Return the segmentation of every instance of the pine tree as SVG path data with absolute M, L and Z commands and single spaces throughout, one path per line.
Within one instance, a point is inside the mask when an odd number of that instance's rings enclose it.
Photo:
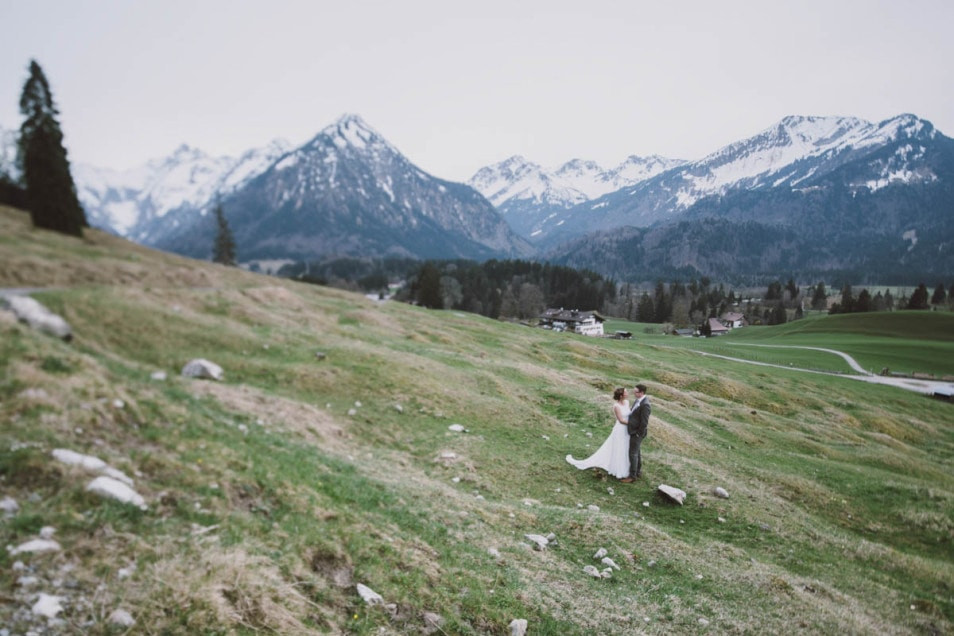
M 909 309 L 921 310 L 929 308 L 928 301 L 928 293 L 925 284 L 921 283 L 912 295 L 907 305 L 908 310 Z
M 213 248 L 213 262 L 229 266 L 237 266 L 236 245 L 231 230 L 226 219 L 221 205 L 217 204 L 214 211 L 214 214 L 217 226 L 217 230 Z
M 18 156 L 26 189 L 26 200 L 34 226 L 82 237 L 83 228 L 88 226 L 85 213 L 79 202 L 63 142 L 63 135 L 57 120 L 58 112 L 55 106 L 49 84 L 40 66 L 35 60 L 31 60 L 28 78 L 24 85 L 20 100 L 20 112 L 25 118 L 20 130 Z
M 947 296 L 947 293 L 942 283 L 938 283 L 935 289 L 931 299 L 931 305 L 943 305 Z
M 811 302 L 812 309 L 819 310 L 824 310 L 827 306 L 827 298 L 828 298 L 824 282 L 819 282 L 814 291 Z
M 440 272 L 436 266 L 430 262 L 425 262 L 422 267 L 418 275 L 417 286 L 417 299 L 420 305 L 430 308 L 437 309 L 443 309 L 443 299 L 441 295 L 440 282 Z

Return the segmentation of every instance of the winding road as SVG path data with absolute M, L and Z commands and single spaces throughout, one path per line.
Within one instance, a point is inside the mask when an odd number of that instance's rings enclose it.
M 796 371 L 826 375 L 830 375 L 877 384 L 888 385 L 928 395 L 943 395 L 954 398 L 954 382 L 874 375 L 866 370 L 851 356 L 843 352 L 825 348 L 788 345 L 771 345 L 740 343 L 730 343 L 734 346 L 750 346 L 755 347 L 800 349 L 820 351 L 841 356 L 858 375 L 833 373 L 829 372 L 754 361 L 717 354 L 695 351 L 701 355 L 761 366 L 773 367 Z

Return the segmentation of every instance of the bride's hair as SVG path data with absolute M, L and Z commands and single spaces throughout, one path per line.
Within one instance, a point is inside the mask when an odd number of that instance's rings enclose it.
M 619 401 L 623 396 L 625 392 L 625 389 L 621 387 L 614 389 L 613 397 L 615 401 Z

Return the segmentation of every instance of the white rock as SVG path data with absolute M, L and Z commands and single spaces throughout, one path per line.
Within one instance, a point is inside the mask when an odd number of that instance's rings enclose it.
M 117 571 L 117 577 L 120 579 L 125 579 L 130 577 L 136 571 L 137 567 L 135 563 L 133 563 L 126 567 L 121 568 Z
M 724 488 L 720 487 L 716 487 L 714 490 L 714 494 L 719 497 L 725 499 L 729 499 L 729 494 Z
M 112 612 L 108 618 L 108 624 L 128 628 L 135 625 L 135 620 L 128 611 L 121 609 L 117 609 Z
M 396 404 L 395 403 L 394 408 L 398 413 L 402 413 L 403 415 L 404 410 L 403 406 L 400 404 Z
M 704 618 L 699 618 L 698 621 L 699 625 L 703 627 L 707 627 L 710 624 L 708 620 Z
M 445 451 L 440 454 L 440 458 L 443 459 L 449 460 L 456 459 L 458 455 L 454 452 L 450 451 Z
M 612 569 L 608 567 L 603 570 L 600 573 L 601 578 L 612 578 Z
M 354 405 L 356 408 L 360 408 L 362 405 L 363 404 L 359 401 L 355 401 L 354 404 Z
M 86 490 L 95 494 L 105 497 L 114 499 L 124 503 L 132 504 L 142 509 L 147 509 L 144 498 L 123 482 L 107 476 L 100 476 L 87 485 Z
M 462 479 L 458 476 L 456 476 L 451 479 L 451 481 L 454 483 L 459 483 L 461 480 Z
M 119 409 L 124 409 L 125 405 L 124 401 L 120 399 L 114 399 L 113 403 L 112 403 L 114 408 Z
M 582 569 L 585 573 L 595 578 L 602 578 L 601 574 L 595 566 L 591 565 L 587 565 Z
M 96 457 L 82 454 L 66 449 L 54 449 L 52 452 L 53 457 L 58 461 L 65 464 L 79 467 L 85 470 L 100 473 L 117 480 L 121 481 L 129 486 L 133 486 L 133 480 L 124 473 L 111 467 L 102 460 Z
M 648 501 L 644 501 L 643 503 L 642 501 L 642 506 L 645 507 L 650 507 L 650 505 Z
M 22 576 L 17 579 L 17 585 L 24 587 L 28 587 L 36 585 L 39 581 L 38 577 L 34 576 Z
M 37 602 L 32 606 L 31 610 L 34 615 L 50 618 L 55 618 L 57 614 L 63 610 L 62 603 L 64 597 L 40 593 Z
M 609 495 L 614 495 L 615 493 L 615 491 L 613 487 L 607 487 L 607 491 Z
M 491 556 L 496 559 L 500 559 L 501 558 L 501 554 L 498 549 L 494 547 L 490 547 L 489 549 L 488 547 L 487 553 Z
M 604 557 L 608 554 L 608 551 L 604 548 L 602 547 L 597 550 L 593 557 L 595 559 L 600 559 Z
M 357 414 L 357 410 L 353 408 L 351 408 L 347 411 L 347 415 L 350 416 L 354 416 Z
M 167 373 L 164 371 L 154 371 L 150 376 L 151 379 L 155 381 L 165 381 L 167 378 Z
M 51 540 L 56 531 L 55 527 L 49 526 L 45 526 L 41 528 L 40 533 L 40 539 Z
M 20 321 L 39 331 L 49 334 L 67 341 L 71 340 L 72 336 L 71 327 L 62 317 L 49 311 L 45 306 L 29 296 L 11 295 L 0 300 L 6 304 Z
M 455 432 L 465 432 L 466 430 L 464 426 L 458 423 L 456 423 L 449 426 L 448 425 L 448 430 Z
M 606 556 L 601 559 L 601 563 L 607 566 L 616 570 L 620 570 L 620 568 L 610 557 Z
M 8 496 L 5 496 L 0 502 L 0 512 L 4 513 L 5 515 L 10 516 L 15 515 L 19 510 L 19 506 L 15 499 Z
M 587 506 L 587 510 L 591 511 L 592 512 L 599 512 L 600 510 L 599 506 L 592 504 L 591 504 Z
M 26 542 L 11 550 L 10 551 L 11 556 L 22 553 L 37 553 L 59 551 L 61 548 L 60 544 L 55 541 L 47 539 L 35 539 Z
M 720 523 L 726 523 L 726 519 L 725 519 L 722 517 L 718 517 L 717 520 Z
M 525 534 L 524 536 L 533 543 L 536 550 L 545 550 L 550 542 L 546 537 L 538 534 Z
M 186 377 L 191 377 L 216 380 L 220 382 L 223 378 L 223 371 L 220 366 L 208 360 L 199 358 L 201 359 L 194 359 L 187 363 L 183 368 L 181 374 Z
M 511 636 L 525 636 L 528 626 L 528 621 L 525 619 L 513 619 L 509 625 L 511 632 Z
M 668 497 L 670 499 L 678 504 L 683 505 L 686 495 L 685 491 L 664 484 L 658 485 L 658 490 Z
M 370 605 L 383 604 L 383 597 L 367 586 L 361 583 L 357 583 L 356 586 L 358 594 L 366 604 Z
M 547 540 L 552 543 L 555 543 L 557 538 L 555 534 L 551 532 L 546 535 Z

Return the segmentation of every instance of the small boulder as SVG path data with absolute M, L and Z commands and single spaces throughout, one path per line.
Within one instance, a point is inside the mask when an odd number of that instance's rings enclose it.
M 11 555 L 16 555 L 22 553 L 36 553 L 58 551 L 62 548 L 57 542 L 49 539 L 36 539 L 26 542 L 9 551 Z
M 596 567 L 592 565 L 587 565 L 582 569 L 585 573 L 595 578 L 602 578 L 600 571 Z
M 115 609 L 110 615 L 107 620 L 110 625 L 125 628 L 129 628 L 135 626 L 135 620 L 128 611 L 121 609 Z
M 686 492 L 677 488 L 662 484 L 658 488 L 658 490 L 671 500 L 683 506 L 686 496 Z
M 357 583 L 356 588 L 359 595 L 366 604 L 371 605 L 383 604 L 383 597 L 367 586 L 361 583 Z
M 448 428 L 448 430 L 455 432 L 466 432 L 466 428 L 462 425 L 458 423 L 454 423 L 456 424 L 451 424 Z
M 525 636 L 527 632 L 528 626 L 528 621 L 525 619 L 513 619 L 509 625 L 511 632 L 511 636 Z
M 40 593 L 37 601 L 31 608 L 32 613 L 37 616 L 42 616 L 51 619 L 56 617 L 63 609 L 62 602 L 65 597 Z
M 547 537 L 537 534 L 524 534 L 525 538 L 532 542 L 534 545 L 534 549 L 540 551 L 545 550 L 548 546 L 550 542 Z
M 725 499 L 729 499 L 729 494 L 724 488 L 720 487 L 716 487 L 714 490 L 714 494 L 718 497 Z
M 8 496 L 5 496 L 0 502 L 0 511 L 6 516 L 13 516 L 18 512 L 19 506 L 15 499 Z
M 165 371 L 156 371 L 150 374 L 150 378 L 155 381 L 164 381 L 167 379 L 167 375 Z
M 72 330 L 68 323 L 60 316 L 51 312 L 39 302 L 29 296 L 11 295 L 1 299 L 20 321 L 37 330 L 67 341 L 72 340 Z
M 142 496 L 126 484 L 114 478 L 105 476 L 99 476 L 87 485 L 86 490 L 103 497 L 114 499 L 123 503 L 127 503 L 145 510 L 147 507 Z
M 221 381 L 223 378 L 223 369 L 218 365 L 205 359 L 192 359 L 182 368 L 182 375 L 186 377 L 191 377 Z
M 606 556 L 608 552 L 605 548 L 602 547 L 597 550 L 593 557 L 595 559 L 601 559 Z
M 608 567 L 616 570 L 620 570 L 620 568 L 610 557 L 606 556 L 601 559 L 601 563 Z

